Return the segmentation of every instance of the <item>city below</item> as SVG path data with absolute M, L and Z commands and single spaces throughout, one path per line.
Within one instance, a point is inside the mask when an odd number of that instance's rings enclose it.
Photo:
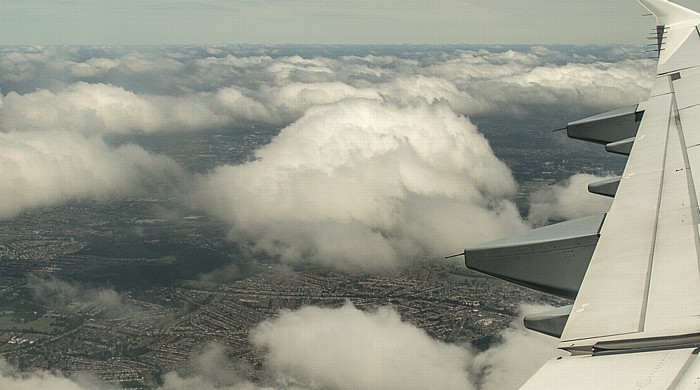
M 391 305 L 402 317 L 440 341 L 467 343 L 483 350 L 498 340 L 498 334 L 514 320 L 522 303 L 564 304 L 564 300 L 553 298 L 467 270 L 459 260 L 426 259 L 395 273 L 380 275 L 335 271 L 311 264 L 288 265 L 256 254 L 245 253 L 236 243 L 225 240 L 226 226 L 214 217 L 191 214 L 177 205 L 166 191 L 147 198 L 133 198 L 105 203 L 80 203 L 28 212 L 0 225 L 0 356 L 21 369 L 43 369 L 68 375 L 83 372 L 97 375 L 101 380 L 128 388 L 154 388 L 163 374 L 178 368 L 208 342 L 217 341 L 231 348 L 233 361 L 242 360 L 250 364 L 249 380 L 263 380 L 263 354 L 251 345 L 248 332 L 262 321 L 276 317 L 281 311 L 309 306 L 338 307 L 348 302 L 365 311 Z M 543 164 L 539 154 L 525 143 L 516 148 L 504 133 L 492 142 L 496 153 L 515 167 L 514 172 L 521 182 L 518 206 L 525 209 L 528 194 L 571 174 L 565 161 L 578 159 L 593 164 L 588 170 L 600 171 L 606 160 L 585 160 L 584 152 L 555 149 Z M 169 153 L 187 164 L 187 157 L 207 151 L 211 159 L 193 159 L 189 168 L 202 171 L 222 161 L 237 162 L 249 160 L 252 150 L 272 138 L 271 129 L 229 135 L 205 134 L 193 142 L 171 141 Z M 542 164 L 551 167 L 552 174 L 541 173 Z M 158 140 L 141 139 L 144 145 Z

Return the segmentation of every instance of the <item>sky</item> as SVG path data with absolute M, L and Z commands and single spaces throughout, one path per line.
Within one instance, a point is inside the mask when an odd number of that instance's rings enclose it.
M 0 23 L 3 27 L 0 45 L 73 45 L 77 44 L 122 45 L 259 43 L 272 44 L 296 43 L 307 44 L 611 44 L 615 43 L 644 44 L 646 35 L 654 25 L 652 17 L 641 17 L 647 11 L 634 0 L 600 0 L 582 1 L 536 0 L 531 1 L 509 0 L 487 2 L 477 0 L 181 0 L 7 0 L 0 2 Z M 695 1 L 685 0 L 678 3 L 698 9 L 699 4 Z

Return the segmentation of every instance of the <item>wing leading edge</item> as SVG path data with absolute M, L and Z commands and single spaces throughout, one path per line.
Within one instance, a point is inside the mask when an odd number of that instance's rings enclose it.
M 623 175 L 610 181 L 590 184 L 590 192 L 615 197 L 610 210 L 604 217 L 595 217 L 600 225 L 573 221 L 544 228 L 549 235 L 536 230 L 523 237 L 498 240 L 464 252 L 467 266 L 526 286 L 557 295 L 576 298 L 573 306 L 525 319 L 528 328 L 561 338 L 558 348 L 571 352 L 572 356 L 547 362 L 523 387 L 530 389 L 553 388 L 682 388 L 700 385 L 700 359 L 696 359 L 700 346 L 700 214 L 699 210 L 700 178 L 693 175 L 700 167 L 700 20 L 700 14 L 665 0 L 638 0 L 657 17 L 659 61 L 656 78 L 649 99 L 638 105 L 570 123 L 567 129 L 570 137 L 605 144 L 608 151 L 630 155 Z

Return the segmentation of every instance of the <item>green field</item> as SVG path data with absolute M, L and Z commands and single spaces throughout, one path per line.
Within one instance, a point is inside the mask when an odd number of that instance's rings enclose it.
M 164 256 L 159 258 L 147 259 L 146 258 L 145 263 L 152 265 L 161 265 L 165 266 L 174 264 L 177 260 L 177 257 L 172 255 L 167 255 L 169 256 Z
M 197 279 L 187 279 L 179 281 L 179 284 L 183 287 L 191 289 L 206 290 L 215 290 L 220 284 L 213 282 L 205 281 Z
M 477 284 L 490 285 L 504 283 L 496 278 L 491 277 L 487 275 L 479 274 L 472 276 L 463 275 L 459 274 L 450 273 L 446 275 L 446 280 L 447 280 L 455 284 L 461 284 L 470 285 Z
M 0 332 L 16 331 L 21 332 L 32 332 L 49 334 L 55 331 L 60 332 L 66 329 L 62 326 L 54 324 L 58 320 L 47 316 L 43 316 L 35 320 L 24 322 L 15 322 L 12 315 L 2 315 L 0 318 Z

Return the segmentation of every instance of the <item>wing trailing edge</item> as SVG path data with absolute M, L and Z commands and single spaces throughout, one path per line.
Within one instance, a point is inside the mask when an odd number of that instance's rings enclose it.
M 573 308 L 573 304 L 566 306 L 560 307 L 551 311 L 525 316 L 524 320 L 524 324 L 526 328 L 546 335 L 559 338 L 562 334 L 569 316 Z
M 569 123 L 566 128 L 568 137 L 575 139 L 606 145 L 628 140 L 633 140 L 637 133 L 644 111 L 637 105 L 622 108 Z
M 595 194 L 608 197 L 614 197 L 616 193 L 620 183 L 622 179 L 622 176 L 618 176 L 613 178 L 589 184 L 588 187 L 589 192 Z

